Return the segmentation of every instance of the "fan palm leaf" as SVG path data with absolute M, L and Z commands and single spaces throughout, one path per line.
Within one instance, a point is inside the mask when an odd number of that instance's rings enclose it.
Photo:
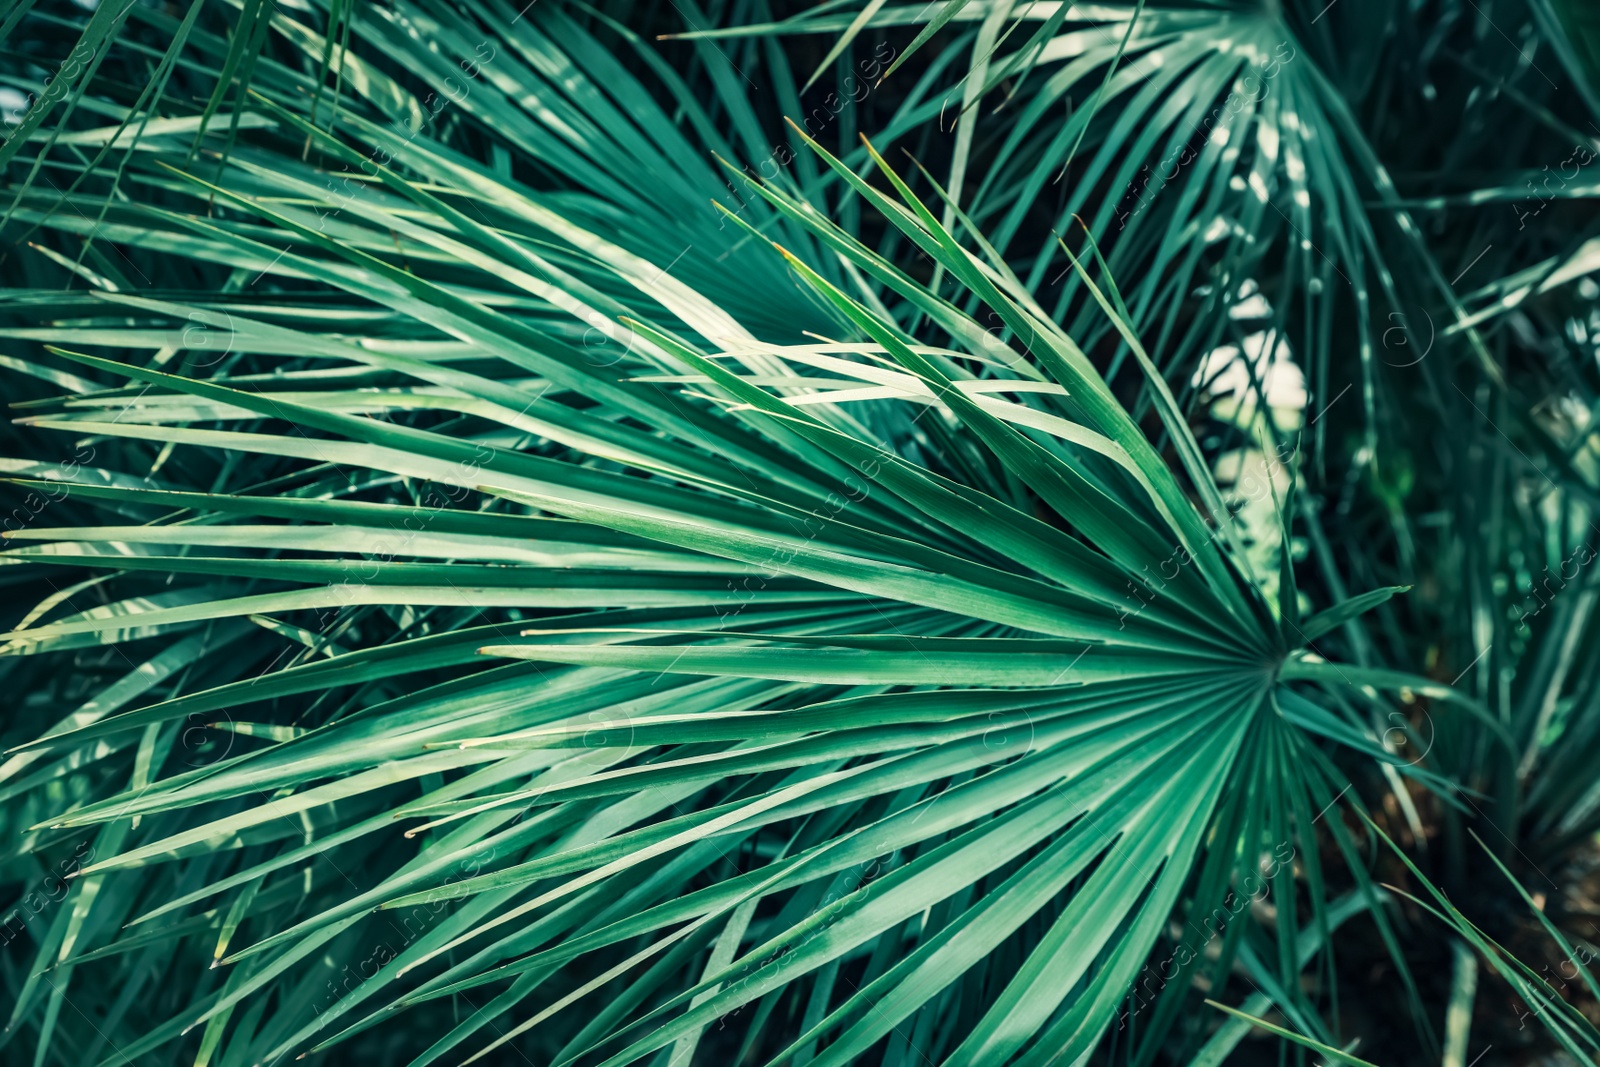
M 76 977 L 125 954 L 208 945 L 223 975 L 183 973 L 187 1005 L 133 1033 L 134 1023 L 109 1004 L 116 1055 L 159 1049 L 196 1027 L 204 1047 L 227 1063 L 355 1041 L 398 1011 L 423 1012 L 452 998 L 476 1009 L 410 1051 L 419 1063 L 536 1034 L 556 1060 L 632 1063 L 662 1049 L 685 1060 L 720 1019 L 765 1057 L 844 1063 L 884 1040 L 973 1064 L 1085 1053 L 1126 1015 L 1128 994 L 1173 914 L 1222 939 L 1221 964 L 1189 951 L 1219 981 L 1236 951 L 1274 955 L 1281 989 L 1293 989 L 1305 959 L 1225 918 L 1266 885 L 1297 930 L 1295 855 L 1315 926 L 1329 921 L 1309 834 L 1346 783 L 1308 739 L 1331 728 L 1316 694 L 1348 683 L 1426 684 L 1322 663 L 1307 637 L 1347 622 L 1388 591 L 1304 621 L 1268 603 L 1231 546 L 1227 512 L 1160 376 L 1149 378 L 1182 471 L 1173 471 L 1070 338 L 999 262 L 969 252 L 880 160 L 897 200 L 819 150 L 819 158 L 1005 323 L 1020 349 L 982 328 L 790 194 L 759 186 L 751 195 L 885 292 L 897 292 L 957 343 L 920 342 L 801 258 L 751 235 L 833 325 L 819 344 L 749 328 L 670 271 L 651 277 L 627 252 L 540 207 L 536 195 L 419 135 L 374 169 L 374 181 L 336 194 L 310 165 L 272 148 L 272 126 L 198 173 L 173 137 L 144 140 L 128 176 L 172 205 L 114 207 L 115 240 L 338 294 L 334 301 L 71 298 L 73 323 L 11 333 L 63 345 L 65 393 L 24 422 L 166 456 L 161 477 L 34 480 L 112 516 L 110 524 L 26 528 L 7 561 L 107 573 L 103 608 L 50 604 L 12 633 L 9 648 L 34 657 L 114 642 L 153 664 L 196 660 L 210 683 L 169 689 L 159 666 L 62 719 L 11 758 L 10 788 L 33 791 L 87 773 L 100 794 L 66 803 L 40 820 L 28 848 L 77 838 L 92 842 L 12 1013 L 45 1047 Z M 355 114 L 338 140 L 268 100 L 253 105 L 282 135 L 337 160 L 360 159 L 382 132 Z M 225 472 L 181 458 L 195 448 L 267 458 L 289 493 L 234 487 Z M 1145 974 L 1142 1059 L 1171 1025 L 1186 983 Z M 1084 270 L 1084 284 L 1151 372 L 1118 295 Z M 1285 992 L 1283 1009 L 1319 1038 L 1332 1039 L 1314 1012 Z M 961 441 L 946 469 L 917 460 L 929 441 Z M 908 413 L 866 423 L 851 416 L 856 399 Z M 184 769 L 191 734 L 228 741 Z M 508 1010 L 521 1022 L 489 1039 L 481 1031 Z

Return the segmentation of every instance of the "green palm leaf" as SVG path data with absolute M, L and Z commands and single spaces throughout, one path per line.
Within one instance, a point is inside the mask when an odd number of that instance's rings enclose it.
M 61 970 L 192 938 L 213 942 L 228 979 L 132 1043 L 150 1050 L 203 1023 L 207 1049 L 269 1057 L 326 1044 L 448 997 L 497 997 L 416 1061 L 541 1031 L 570 1057 L 629 1063 L 670 1047 L 684 1057 L 721 1017 L 752 1010 L 746 1041 L 843 1063 L 911 1022 L 955 1062 L 1032 1061 L 1098 1041 L 1175 906 L 1207 910 L 1279 843 L 1275 887 L 1337 779 L 1294 782 L 1268 768 L 1307 741 L 1278 711 L 1276 674 L 1296 648 L 1191 493 L 1217 499 L 1203 465 L 1176 476 L 1067 336 L 1009 279 L 970 254 L 890 172 L 904 208 L 841 173 L 1032 346 L 1010 350 L 799 202 L 765 189 L 774 209 L 885 285 L 914 293 L 959 343 L 930 349 L 791 254 L 788 266 L 847 332 L 825 348 L 773 341 L 667 274 L 619 305 L 579 294 L 630 285 L 627 260 L 587 283 L 550 266 L 599 239 L 530 211 L 491 231 L 449 205 L 468 189 L 497 188 L 495 204 L 532 204 L 523 191 L 416 138 L 360 197 L 338 205 L 293 162 L 238 144 L 214 180 L 190 176 L 179 145 L 150 145 L 140 179 L 216 212 L 128 211 L 124 239 L 203 260 L 246 259 L 335 289 L 381 333 L 326 329 L 309 306 L 279 299 L 271 316 L 228 304 L 229 371 L 196 376 L 57 349 L 84 369 L 86 390 L 28 415 L 29 424 L 151 447 L 161 441 L 277 458 L 306 488 L 289 496 L 81 484 L 81 502 L 158 521 L 29 529 L 8 560 L 109 570 L 126 595 L 103 610 L 45 615 L 10 634 L 12 651 L 33 655 L 94 641 L 210 641 L 255 618 L 301 650 L 252 679 L 73 716 L 16 756 L 18 772 L 92 759 L 109 791 L 45 819 L 41 835 L 101 828 L 74 893 L 103 883 L 148 900 L 130 933 L 64 939 L 40 959 Z M 105 294 L 88 329 L 32 331 L 79 345 L 167 351 L 171 321 L 212 314 L 191 303 Z M 974 482 L 906 457 L 828 392 L 876 388 L 929 432 L 965 440 Z M 201 768 L 114 785 L 131 737 L 159 747 L 138 766 L 159 767 L 184 723 L 223 719 L 232 751 Z M 359 980 L 317 995 L 392 914 L 416 924 Z M 605 315 L 605 335 L 632 338 L 624 358 L 598 365 L 572 342 L 573 316 Z M 393 813 L 425 819 L 410 857 L 391 870 L 351 870 L 398 831 Z M 535 613 L 537 633 L 467 622 L 511 609 Z M 769 1006 L 788 996 L 813 1004 L 803 1024 L 777 1028 Z M 275 107 L 264 112 L 330 152 L 354 152 Z M 487 1043 L 481 1028 L 517 1003 L 524 1022 Z M 615 989 L 589 1027 L 565 1021 L 602 988 Z M 136 595 L 143 575 L 164 575 L 181 597 Z M 444 668 L 457 677 L 406 691 L 395 680 Z M 295 693 L 318 698 L 293 720 L 276 710 Z M 282 1004 L 267 1026 L 252 1006 L 274 991 Z M 955 1031 L 932 1023 L 957 1003 L 968 1021 Z

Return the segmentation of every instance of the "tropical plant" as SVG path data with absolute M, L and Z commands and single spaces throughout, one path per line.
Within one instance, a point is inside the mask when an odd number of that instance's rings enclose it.
M 1458 166 L 1489 151 L 1474 124 L 1531 114 L 1530 153 L 1569 143 L 1592 104 L 1585 16 L 1538 0 L 1516 10 L 1560 62 L 1520 65 L 1453 5 L 1398 8 L 1392 38 L 1344 51 L 1378 6 L 844 4 L 776 16 L 764 3 L 661 11 L 479 0 L 206 7 L 11 8 L 0 21 L 18 41 L 8 161 L 3 365 L 14 388 L 4 678 L 19 696 L 0 773 L 5 879 L 22 890 L 6 922 L 7 1056 L 39 1064 L 332 1062 L 1210 1064 L 1256 1055 L 1253 1032 L 1337 1061 L 1378 1055 L 1343 953 L 1390 976 L 1381 1010 L 1404 1018 L 1406 1052 L 1465 1066 L 1480 958 L 1570 1056 L 1596 1054 L 1584 906 L 1600 800 L 1592 786 L 1600 704 L 1594 649 L 1595 357 L 1584 292 L 1595 233 L 1559 225 L 1596 186 L 1568 179 L 1529 233 L 1515 159 L 1462 187 L 1404 172 L 1427 153 L 1382 104 L 1425 82 L 1466 117 L 1438 135 Z M 1481 238 L 1498 281 L 1459 295 L 1444 268 Z M 1385 56 L 1421 40 L 1426 61 L 1383 76 Z M 1300 361 L 1315 408 L 1274 377 Z M 1507 934 L 1492 914 L 1505 901 L 1529 916 Z M 914 164 L 892 167 L 875 145 L 909 146 Z M 1441 994 L 1434 946 L 1453 945 Z

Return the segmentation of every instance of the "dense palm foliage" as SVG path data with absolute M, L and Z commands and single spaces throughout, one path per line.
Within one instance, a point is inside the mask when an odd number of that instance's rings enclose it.
M 1600 832 L 1599 286 L 1600 25 L 1587 7 L 1548 1 L 832 4 L 801 6 L 403 0 L 92 5 L 16 0 L 0 14 L 5 216 L 0 371 L 6 383 L 5 718 L 0 798 L 5 1063 L 108 1063 L 950 1064 L 1507 1063 L 1600 1055 L 1595 833 Z

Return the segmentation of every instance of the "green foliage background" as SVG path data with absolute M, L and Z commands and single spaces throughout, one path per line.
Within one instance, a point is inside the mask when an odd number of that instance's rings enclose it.
M 7 397 L 0 819 L 5 1063 L 420 1063 L 941 1065 L 1592 1062 L 1600 1048 L 1595 880 L 1600 804 L 1597 491 L 1600 41 L 1590 8 L 1551 0 L 822 3 L 439 0 L 13 0 L 1 10 L 0 371 Z

